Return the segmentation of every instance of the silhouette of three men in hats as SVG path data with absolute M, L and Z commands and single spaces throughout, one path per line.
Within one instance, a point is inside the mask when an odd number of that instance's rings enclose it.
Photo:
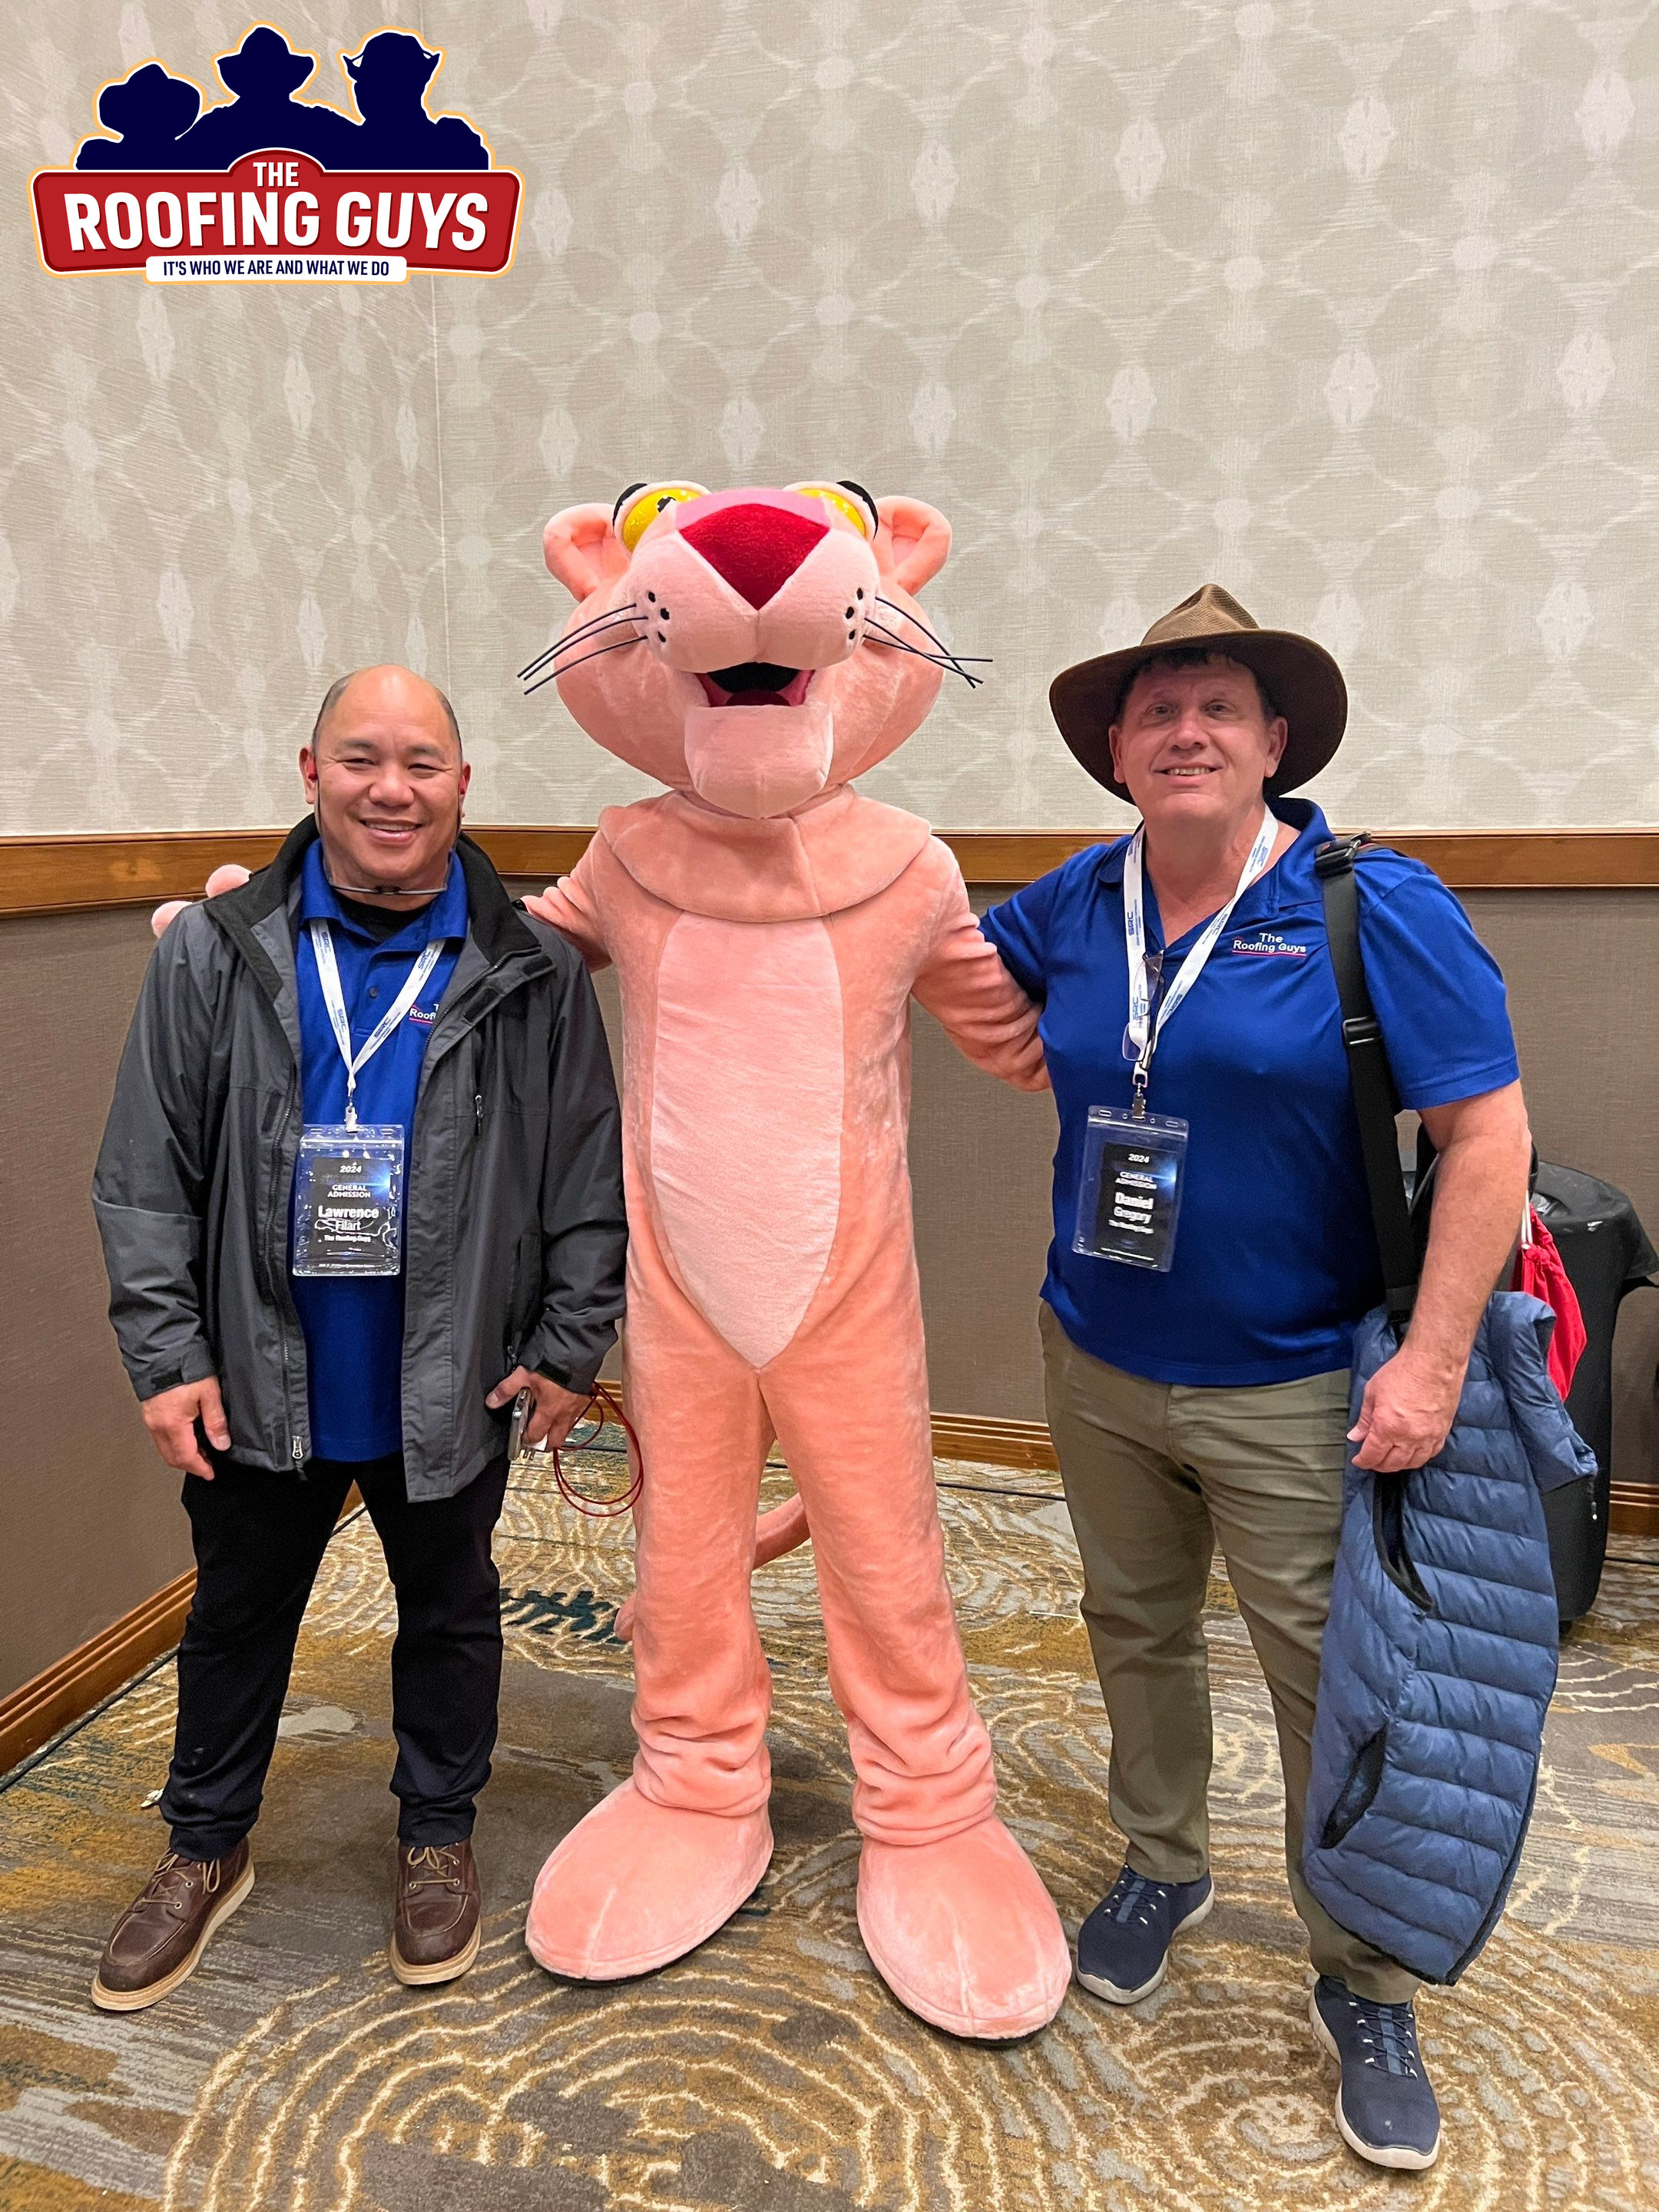
M 405 30 L 385 30 L 370 38 L 358 56 L 343 58 L 361 120 L 354 120 L 331 105 L 293 97 L 316 68 L 316 57 L 292 50 L 283 34 L 263 24 L 250 30 L 237 50 L 217 58 L 216 68 L 232 99 L 202 112 L 197 87 L 149 62 L 100 95 L 99 119 L 119 138 L 90 137 L 81 143 L 77 169 L 156 167 L 221 171 L 245 155 L 270 149 L 302 152 L 329 169 L 482 169 L 489 167 L 489 152 L 465 118 L 428 114 L 424 93 L 442 57 Z

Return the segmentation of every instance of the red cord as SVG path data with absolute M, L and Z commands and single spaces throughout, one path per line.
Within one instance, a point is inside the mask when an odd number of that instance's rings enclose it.
M 605 1383 L 597 1382 L 578 1421 L 584 1420 L 598 1408 L 602 1426 L 606 1413 L 619 1424 L 626 1434 L 633 1479 L 626 1493 L 618 1500 L 603 1504 L 594 1503 L 573 1488 L 563 1472 L 559 1446 L 550 1447 L 556 1486 L 565 1502 L 589 1517 L 604 1518 L 619 1517 L 634 1508 L 643 1486 L 643 1462 L 638 1439 L 620 1403 Z

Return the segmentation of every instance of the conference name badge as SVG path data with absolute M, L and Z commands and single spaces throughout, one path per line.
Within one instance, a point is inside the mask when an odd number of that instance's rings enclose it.
M 296 1167 L 292 1272 L 304 1277 L 386 1276 L 399 1274 L 405 1133 L 398 1125 L 322 1124 L 307 1127 L 302 1133 Z
M 1154 1019 L 1147 955 L 1143 888 L 1144 822 L 1137 827 L 1124 853 L 1123 903 L 1129 1016 L 1124 1049 L 1134 1053 L 1131 1108 L 1091 1107 L 1085 1128 L 1082 1182 L 1073 1249 L 1079 1253 L 1164 1273 L 1171 1267 L 1188 1135 L 1186 1121 L 1147 1111 L 1146 1100 L 1152 1063 L 1163 1030 L 1197 982 L 1239 899 L 1268 865 L 1278 831 L 1278 821 L 1266 804 L 1231 898 L 1210 920 L 1190 948 L 1172 982 L 1164 985 Z
M 296 1276 L 387 1276 L 400 1273 L 404 1134 L 401 1125 L 365 1125 L 357 1121 L 355 1097 L 357 1075 L 409 1016 L 442 954 L 444 939 L 432 939 L 414 964 L 395 1000 L 356 1052 L 329 922 L 319 917 L 307 925 L 319 986 L 346 1073 L 346 1117 L 343 1123 L 307 1125 L 303 1130 L 296 1167 L 292 1266 Z
M 1078 1253 L 1163 1273 L 1172 1264 L 1188 1135 L 1186 1121 L 1131 1109 L 1091 1108 L 1085 1130 L 1083 1169 L 1073 1249 Z

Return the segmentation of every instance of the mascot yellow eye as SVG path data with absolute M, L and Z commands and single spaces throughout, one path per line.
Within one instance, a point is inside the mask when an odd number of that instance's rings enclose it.
M 659 514 L 672 504 L 691 501 L 708 495 L 706 488 L 690 483 L 663 483 L 630 485 L 619 497 L 613 511 L 613 527 L 629 553 L 635 550 L 642 535 Z
M 814 482 L 798 483 L 787 488 L 802 497 L 822 499 L 850 521 L 866 540 L 874 537 L 879 524 L 874 501 L 862 487 L 847 480 L 834 484 Z

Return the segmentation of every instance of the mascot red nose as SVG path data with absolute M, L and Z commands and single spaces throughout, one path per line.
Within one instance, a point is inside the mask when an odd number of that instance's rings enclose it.
M 907 2008 L 956 2035 L 991 2039 L 1028 2034 L 1054 2017 L 1069 1980 L 1069 1952 L 1054 1908 L 1026 1855 L 996 1814 L 991 1745 L 969 1695 L 938 1518 L 908 1170 L 908 999 L 917 998 L 974 1062 L 1026 1089 L 1045 1085 L 1036 1013 L 977 928 L 954 857 L 920 819 L 854 793 L 849 779 L 893 752 L 922 722 L 952 661 L 914 599 L 948 556 L 949 526 L 931 507 L 840 483 L 727 491 L 662 483 L 556 515 L 544 533 L 546 564 L 577 603 L 557 645 L 525 672 L 532 686 L 550 679 L 587 735 L 670 787 L 663 795 L 605 812 L 585 858 L 531 908 L 619 977 L 625 1021 L 625 1128 L 629 1212 L 628 1390 L 647 1477 L 636 1513 L 635 1772 L 560 1842 L 538 1879 L 526 1933 L 532 1954 L 560 1975 L 602 1981 L 658 1969 L 705 1941 L 753 1893 L 770 1859 L 768 1674 L 750 1601 L 750 1571 L 811 1526 L 835 1697 L 848 1727 L 860 1835 L 858 1923 L 875 1966 Z M 799 1499 L 757 1527 L 760 1473 L 774 1438 L 786 1455 Z

